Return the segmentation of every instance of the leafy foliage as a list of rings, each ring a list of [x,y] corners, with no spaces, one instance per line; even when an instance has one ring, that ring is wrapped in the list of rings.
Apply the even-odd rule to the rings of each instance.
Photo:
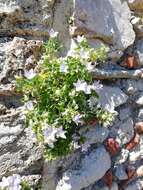
[[[85,38],[81,37],[77,37],[77,44],[75,48],[69,51],[66,57],[60,57],[61,46],[56,36],[50,38],[44,46],[44,58],[43,63],[38,65],[38,72],[32,76],[28,77],[26,73],[25,77],[17,77],[17,90],[24,93],[23,101],[27,102],[25,111],[26,117],[26,125],[34,130],[38,140],[45,145],[45,157],[48,159],[53,159],[59,156],[65,155],[74,149],[73,144],[73,135],[78,133],[81,126],[86,124],[89,120],[96,119],[102,124],[106,125],[111,123],[113,118],[111,113],[98,107],[98,99],[99,97],[97,92],[101,86],[98,82],[93,81],[90,71],[96,66],[98,61],[104,62],[107,56],[105,46],[97,50],[90,48]],[[81,135],[78,143],[84,142]],[[89,100],[94,98],[94,104]]]

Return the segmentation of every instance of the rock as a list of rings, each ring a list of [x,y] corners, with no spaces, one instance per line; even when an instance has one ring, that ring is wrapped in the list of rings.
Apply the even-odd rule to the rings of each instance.
[[[88,38],[97,39],[103,40],[105,43],[114,45],[115,49],[122,50],[126,48],[133,43],[135,39],[135,35],[132,26],[129,21],[130,21],[131,14],[128,6],[126,2],[122,2],[122,4],[120,0],[107,0],[99,1],[85,0],[76,0],[75,3],[75,10],[72,28],[71,29],[71,34],[75,36],[76,35],[83,34],[87,36]],[[122,13],[122,17],[121,15],[120,13]]]
[[[97,126],[95,127],[96,126],[92,127],[86,128],[88,129],[83,131],[85,132],[80,132],[82,136],[86,138],[86,139],[89,143],[90,144],[97,143],[101,143],[107,138],[109,133],[109,129],[104,127]],[[82,128],[81,130],[83,130]]]
[[[143,134],[143,122],[139,122],[135,124],[135,129],[138,134]]]
[[[122,121],[124,122],[119,123],[119,125],[117,131],[118,137],[120,140],[122,145],[127,143],[131,141],[130,140],[134,137],[134,131],[133,122],[132,118],[129,118],[129,119]]]
[[[64,173],[62,177],[59,181],[57,185],[56,190],[80,190],[83,188],[87,187],[91,184],[92,184],[102,178],[106,172],[111,166],[111,162],[110,157],[106,150],[105,150],[103,146],[101,146],[84,157],[81,162],[81,167],[80,167],[77,169],[73,170],[69,170]]]
[[[111,112],[114,112],[114,109],[119,106],[125,103],[126,103],[126,102],[128,98],[128,97],[120,88],[116,87],[104,86],[102,90],[100,90],[98,94],[99,94],[100,99],[99,100],[99,105],[105,109],[106,109]]]
[[[138,150],[137,152],[131,152],[129,158],[130,161],[133,162],[134,162],[142,158],[141,154]]]
[[[143,11],[143,1],[141,0],[127,0],[127,1],[129,5],[130,9],[136,12],[140,12]]]
[[[131,19],[131,22],[132,24],[137,37],[138,37],[138,39],[142,38],[143,36],[143,22],[141,18],[142,17],[137,17],[133,16]]]
[[[124,81],[123,80],[123,85],[128,94],[132,95],[136,92],[138,91],[142,91],[143,89],[143,85],[142,84],[143,80],[142,79],[140,80],[132,80],[128,79]]]
[[[69,48],[72,42],[71,43],[71,38],[69,34],[69,22],[71,15],[74,10],[73,11],[74,4],[73,6],[74,1],[73,0],[69,1],[65,0],[62,0],[57,3],[56,2],[54,9],[56,10],[54,11],[53,26],[54,30],[59,32],[59,37],[63,44],[67,49],[68,51],[69,49]],[[60,19],[60,23],[59,21]]]
[[[42,1],[44,0],[37,1],[29,0],[23,1],[21,0],[17,1],[15,0],[14,2],[10,1],[1,1],[0,4],[0,17],[1,21],[0,26],[0,30],[1,36],[7,36],[5,35],[16,36],[22,36],[42,39],[47,38],[49,34],[48,29],[51,27],[53,19],[53,14],[54,12],[52,8],[54,4],[55,0],[49,1]]]
[[[118,184],[115,182],[114,181],[110,190],[118,190],[119,188],[118,189]]]
[[[6,114],[6,111],[7,109],[5,105],[0,103],[0,115]]]
[[[143,166],[140,166],[136,171],[138,177],[143,177]]]
[[[129,156],[129,151],[123,148],[122,148],[119,156],[116,157],[116,163],[115,161],[116,165],[118,164],[121,164],[126,162]]]
[[[121,66],[122,66],[128,69],[134,69],[138,68],[139,64],[138,60],[135,55],[131,54],[132,55],[126,55],[126,56],[123,61],[120,65]]]
[[[120,147],[119,148],[119,143],[113,138],[108,138],[105,142],[106,149],[107,149],[111,156],[115,156],[118,152]]]
[[[132,149],[139,144],[140,140],[140,135],[138,134],[134,134],[136,135],[132,138],[134,139],[131,139],[131,141],[125,145],[125,148],[130,151]]]
[[[142,66],[143,66],[143,40],[141,39],[142,40],[138,40],[136,44],[136,50],[135,51],[139,61],[139,65]]]
[[[24,68],[29,69],[27,68],[32,68],[36,66],[36,64],[40,57],[40,53],[42,48],[42,42],[37,40],[25,40],[24,38],[20,38],[16,37],[12,41],[7,44],[6,55],[5,63],[2,67],[2,71],[0,77],[0,81],[5,84],[8,83],[12,82],[15,78],[13,77],[16,75],[21,75]],[[27,60],[31,59],[31,61],[30,62]]]
[[[103,178],[104,181],[109,188],[111,188],[113,180],[113,174],[111,170],[110,170],[108,171],[107,171]]]
[[[115,176],[120,180],[124,180],[128,179],[128,177],[124,167],[122,166],[124,165],[119,165],[117,166],[116,167],[115,172]]]
[[[135,181],[127,186],[125,189],[126,190],[142,190],[143,186],[143,181],[142,180],[138,180],[136,181]]]
[[[136,102],[136,104],[140,106],[143,105],[143,93],[141,93],[137,99]]]
[[[0,136],[0,178],[4,176],[7,176],[14,173],[20,173],[21,175],[25,175],[30,174],[28,175],[38,174],[40,175],[42,167],[42,147],[40,148],[41,147],[35,144],[35,142],[32,137],[33,132],[28,128],[25,129],[23,119],[20,115],[23,109],[19,108],[17,109],[11,109],[8,114],[0,116],[0,127],[1,131]]]
[[[134,166],[132,166],[128,165],[126,169],[126,172],[128,176],[128,180],[132,179],[136,174],[136,170]]]
[[[140,141],[140,143],[134,148],[132,152],[130,152],[129,157],[130,162],[134,162],[133,163],[143,158],[143,139],[141,136]]]
[[[140,109],[138,114],[138,118],[142,120],[143,120],[143,109]]]
[[[129,107],[122,107],[124,108],[120,109],[119,116],[121,121],[123,121],[125,119],[129,118],[131,115],[131,108]]]

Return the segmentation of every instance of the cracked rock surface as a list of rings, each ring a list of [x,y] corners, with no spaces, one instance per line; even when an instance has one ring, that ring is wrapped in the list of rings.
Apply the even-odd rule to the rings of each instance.
[[[42,190],[139,190],[143,189],[142,172],[143,159],[143,56],[143,0],[80,0],[0,0],[0,181],[3,176],[8,176],[17,173],[29,182],[35,190],[37,185],[42,184]],[[91,148],[85,154],[78,150],[67,156],[58,159],[52,162],[44,161],[42,154],[42,146],[38,144],[30,128],[25,128],[23,113],[23,106],[20,100],[22,94],[17,94],[14,87],[15,81],[15,75],[22,75],[25,69],[35,68],[41,57],[42,53],[42,46],[49,36],[49,32],[51,28],[59,32],[59,37],[65,48],[63,54],[67,52],[73,44],[73,38],[79,35],[85,35],[93,47],[98,47],[103,44],[110,49],[110,56],[106,63],[100,66],[96,72],[93,71],[95,80],[101,79],[104,87],[99,93],[100,97],[99,104],[108,110],[117,113],[113,124],[108,128],[99,125],[87,126],[80,131],[88,140],[91,144]],[[135,56],[137,60],[138,65],[137,69],[128,67],[124,68],[120,63],[125,61],[124,57],[129,55]],[[108,147],[105,145],[108,141]]]

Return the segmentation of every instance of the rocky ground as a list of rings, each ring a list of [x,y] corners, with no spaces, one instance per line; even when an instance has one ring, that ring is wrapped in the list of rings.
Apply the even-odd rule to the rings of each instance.
[[[0,178],[18,173],[29,181],[35,187],[40,181],[43,190],[141,190],[143,189],[143,79],[143,0],[76,0],[0,0]],[[89,41],[92,46],[97,47],[103,44],[110,48],[108,62],[101,66],[92,73],[95,79],[101,79],[104,87],[100,94],[100,104],[106,108],[118,113],[112,126],[108,128],[98,126],[85,130],[85,135],[92,142],[92,146],[88,152],[84,154],[78,151],[64,158],[51,162],[44,161],[42,154],[42,149],[35,139],[31,130],[24,127],[24,119],[22,111],[21,95],[16,93],[14,89],[15,80],[14,76],[22,73],[25,68],[34,68],[41,56],[41,50],[43,42],[48,39],[49,31],[52,28],[59,32],[60,38],[63,43],[66,47],[64,53],[68,51],[72,45],[72,39],[78,35],[84,35]]]

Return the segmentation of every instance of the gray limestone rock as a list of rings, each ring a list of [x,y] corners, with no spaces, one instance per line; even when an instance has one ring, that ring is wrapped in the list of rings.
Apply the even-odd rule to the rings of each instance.
[[[140,66],[143,66],[143,40],[141,39],[142,40],[138,40],[136,44],[136,53],[138,57]]]
[[[139,179],[139,180],[134,181],[134,182],[129,184],[125,189],[126,190],[142,190],[143,186],[143,181]]]
[[[27,40],[23,38],[20,38],[16,37],[11,41],[7,42],[5,46],[5,59],[4,64],[2,64],[0,75],[0,80],[1,82],[6,84],[11,82],[15,79],[14,76],[17,75],[21,75],[21,74],[25,67],[27,69],[32,68],[36,66],[36,64],[39,59],[42,46],[43,43],[41,41],[37,40]]]
[[[83,34],[87,35],[90,39],[93,38],[93,39],[98,38],[102,40],[106,43],[111,45],[112,43],[116,49],[121,50],[122,50],[126,48],[133,43],[135,39],[135,35],[131,24],[130,21],[131,14],[128,6],[126,2],[125,1],[123,2],[119,0],[104,0],[100,1],[84,0],[75,0],[75,1],[74,23],[71,29],[71,34],[74,35]]]
[[[136,104],[140,106],[142,106],[143,104],[143,93],[140,93],[138,98],[136,100]]]
[[[1,115],[0,118],[0,171],[0,178],[3,176],[7,176],[12,174],[14,173],[18,173],[22,175],[25,175],[30,174],[28,175],[36,174],[40,175],[41,174],[42,164],[43,163],[42,158],[42,146],[40,149],[40,146],[34,141],[33,137],[32,132],[29,128],[25,129],[23,119],[20,115],[22,109],[16,109],[18,110],[13,109],[9,110],[10,113],[5,115]]]
[[[142,79],[138,80],[132,80],[128,79],[124,81],[123,80],[123,85],[128,94],[132,95],[138,91],[143,91],[143,80]]]
[[[109,129],[104,127],[97,126],[93,126],[93,127],[90,126],[86,129],[88,130],[81,129],[81,130],[80,134],[81,133],[83,137],[85,137],[87,141],[91,144],[98,143],[103,143],[103,141],[107,138],[109,133]]]
[[[125,103],[126,103],[126,102],[128,98],[128,96],[118,87],[104,86],[102,90],[100,90],[98,94],[99,94],[100,99],[99,100],[99,105],[100,105],[104,108],[110,111],[111,112],[113,112],[115,108]]]
[[[131,108],[129,107],[124,107],[124,108],[120,110],[119,115],[121,121],[130,117],[131,115]]]
[[[142,120],[143,120],[143,109],[142,107],[139,111],[138,116],[139,119]]]
[[[0,30],[1,36],[5,36],[8,35],[13,36],[17,35],[18,36],[22,36],[42,39],[46,37],[48,37],[49,31],[48,33],[48,28],[51,27],[53,18],[53,7],[55,0],[49,1],[42,0],[38,1],[28,0],[16,0],[14,1],[10,0],[2,1],[4,0],[0,1],[0,17],[1,21],[0,26]]]
[[[119,123],[118,128],[117,126],[117,131],[118,137],[120,140],[122,145],[128,143],[134,136],[134,127],[132,118],[127,118],[129,119],[122,121],[124,122]]]
[[[115,174],[118,179],[120,180],[124,180],[128,179],[127,172],[126,174],[125,169],[122,165],[118,165],[116,168]]]
[[[68,170],[64,173],[62,177],[59,181],[57,185],[56,190],[80,190],[83,188],[87,187],[97,181],[104,176],[104,175],[109,168],[110,168],[111,164],[110,156],[109,155],[103,146],[101,146],[84,157],[81,161],[81,167],[80,167],[77,169]]]

